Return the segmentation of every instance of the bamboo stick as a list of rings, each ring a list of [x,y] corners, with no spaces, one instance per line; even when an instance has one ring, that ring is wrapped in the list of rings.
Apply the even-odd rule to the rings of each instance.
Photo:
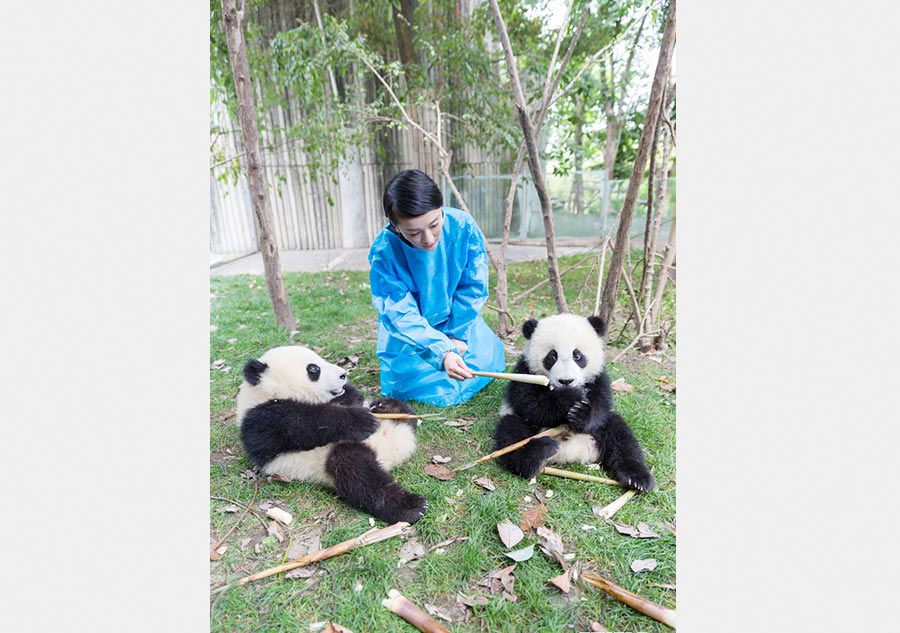
[[[638,492],[632,488],[612,502],[595,513],[599,517],[605,519],[609,519],[630,499]]]
[[[643,597],[633,593],[592,572],[582,572],[581,579],[591,585],[604,591],[618,600],[644,614],[671,627],[676,629],[676,611],[666,608]]]
[[[621,482],[611,479],[603,478],[585,474],[549,467],[545,467],[542,471],[543,474],[578,480],[595,482],[612,485],[622,486]]]
[[[372,416],[378,419],[406,419],[429,418],[445,415],[440,413],[422,414],[392,413],[372,413]]]
[[[397,590],[391,589],[387,598],[382,601],[382,605],[411,624],[424,633],[449,633],[451,632],[435,620],[428,614],[406,598]]]
[[[383,528],[369,531],[359,536],[282,564],[237,580],[241,585],[286,571],[305,566],[351,551],[360,547],[376,543],[402,534],[409,524],[405,522],[399,522]]]
[[[470,370],[473,375],[501,379],[530,384],[535,384],[545,386],[549,386],[549,378],[542,375],[515,373],[506,373],[490,372]]]
[[[569,427],[565,425],[551,428],[497,450],[487,455],[480,457],[473,462],[455,470],[458,472],[469,469],[480,463],[511,452],[523,446],[532,440],[548,436],[552,437],[560,435],[569,431]]]

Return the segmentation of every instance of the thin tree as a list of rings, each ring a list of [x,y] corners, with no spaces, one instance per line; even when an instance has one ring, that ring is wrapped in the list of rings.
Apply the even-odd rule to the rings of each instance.
[[[521,126],[524,134],[529,166],[541,206],[546,238],[548,272],[552,293],[559,313],[569,312],[565,297],[558,268],[558,261],[555,249],[555,235],[551,202],[544,178],[543,169],[538,152],[536,131],[525,100],[507,30],[501,14],[497,0],[490,0],[491,9],[505,55],[506,64],[512,87]]]
[[[238,9],[236,0],[222,0],[222,4],[225,32],[238,104],[239,120],[250,194],[259,237],[258,244],[263,259],[266,281],[277,324],[291,331],[297,329],[297,322],[290,308],[282,276],[278,249],[273,231],[274,219],[267,193],[264,169],[260,158],[259,137],[257,126],[257,115],[254,103],[253,90],[243,28],[244,4]]]
[[[630,229],[644,170],[651,150],[652,141],[660,114],[665,84],[668,74],[675,41],[675,30],[676,0],[670,0],[657,65],[652,85],[646,118],[642,130],[636,156],[622,208],[611,262],[605,281],[601,302],[599,316],[609,324],[614,308],[619,287],[619,277],[622,273],[626,252],[630,250]]]

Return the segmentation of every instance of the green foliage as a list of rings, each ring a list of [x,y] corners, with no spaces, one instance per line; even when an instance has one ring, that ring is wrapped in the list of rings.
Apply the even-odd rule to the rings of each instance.
[[[506,518],[518,524],[523,509],[540,494],[548,508],[546,524],[563,538],[565,551],[618,584],[670,608],[675,608],[675,592],[658,585],[675,584],[675,535],[664,526],[675,518],[674,397],[655,379],[662,375],[675,382],[674,369],[630,354],[608,367],[612,378],[624,377],[635,391],[614,394],[616,408],[634,428],[658,482],[658,490],[633,498],[614,518],[633,525],[643,521],[660,534],[660,539],[636,539],[618,534],[612,526],[593,517],[591,506],[607,505],[623,492],[618,488],[539,475],[536,485],[516,478],[489,461],[444,483],[424,474],[423,469],[435,453],[452,457],[451,468],[491,451],[491,437],[506,384],[496,380],[468,403],[444,409],[413,403],[417,411],[441,413],[443,418],[426,418],[419,430],[419,451],[392,473],[399,482],[429,499],[429,509],[412,534],[428,549],[453,536],[468,537],[399,567],[401,539],[392,539],[318,564],[311,579],[276,577],[211,594],[210,627],[212,631],[251,631],[306,630],[310,623],[331,620],[355,631],[404,631],[413,629],[380,605],[390,588],[398,588],[423,609],[426,602],[450,612],[458,594],[488,596],[488,604],[474,607],[468,622],[443,623],[456,632],[484,630],[504,632],[584,630],[595,620],[616,631],[664,631],[669,629],[578,582],[568,597],[546,582],[561,572],[558,564],[539,551],[515,568],[515,603],[485,593],[475,584],[490,572],[511,564],[494,526]],[[240,476],[250,465],[243,453],[232,412],[243,363],[273,346],[297,342],[275,325],[263,277],[243,276],[211,278],[210,391],[210,495],[247,504],[253,499],[255,485]],[[367,273],[360,271],[284,275],[293,311],[300,319],[300,340],[334,363],[355,355],[359,363],[350,368],[350,378],[369,398],[378,394],[375,324]],[[310,530],[319,532],[324,548],[369,530],[369,518],[339,502],[328,488],[304,483],[262,482],[253,504],[272,499],[295,517],[284,542],[268,539],[259,520],[248,515],[227,539],[228,550],[220,560],[209,563],[212,587],[283,562],[290,545]],[[582,255],[560,258],[562,269],[584,261],[564,277],[566,294],[574,312],[589,313],[597,272]],[[512,306],[515,322],[556,312],[550,291],[544,285]],[[530,262],[510,266],[510,294],[515,297],[546,277],[546,263]],[[238,521],[238,514],[222,512],[232,502],[213,499],[210,508],[210,536],[219,539]],[[660,561],[654,572],[635,574],[628,567],[637,558]],[[442,423],[465,417],[475,421],[464,433]],[[486,492],[472,478],[488,476],[498,489]],[[520,545],[538,544],[535,534],[528,534]],[[496,325],[495,313],[485,311],[489,323]],[[575,465],[571,470],[593,472]]]

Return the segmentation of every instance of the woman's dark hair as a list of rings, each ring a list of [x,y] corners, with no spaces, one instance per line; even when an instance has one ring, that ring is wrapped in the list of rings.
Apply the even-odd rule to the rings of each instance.
[[[386,216],[393,224],[397,218],[406,218],[420,216],[443,206],[443,196],[436,183],[422,171],[415,169],[410,169],[398,173],[392,177],[385,187],[383,198],[383,208]]]

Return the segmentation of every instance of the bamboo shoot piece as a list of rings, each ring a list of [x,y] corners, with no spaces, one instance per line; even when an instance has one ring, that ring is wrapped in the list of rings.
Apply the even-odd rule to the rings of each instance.
[[[572,479],[621,486],[623,485],[616,480],[598,477],[594,476],[565,470],[549,467],[545,467],[542,471],[543,474]]]
[[[470,370],[473,375],[501,379],[530,384],[535,384],[545,386],[549,386],[549,378],[545,376],[541,375],[514,373],[506,373],[490,372]]]
[[[513,451],[523,446],[532,440],[544,437],[554,437],[569,432],[569,427],[565,425],[551,428],[497,450],[489,454],[476,459],[475,461],[455,470],[457,472],[469,469],[478,464],[508,453]]]
[[[604,519],[609,519],[630,499],[638,492],[632,489],[624,493],[618,498],[606,506],[594,513],[597,517]]]
[[[382,605],[411,624],[424,633],[451,633],[447,629],[413,603],[406,598],[397,590],[391,589],[387,598],[382,601]]]
[[[604,591],[618,600],[644,614],[671,627],[676,629],[676,611],[668,609],[641,596],[633,593],[596,574],[589,572],[582,572],[581,579],[591,585]]]
[[[425,414],[390,413],[371,413],[372,416],[378,419],[408,419],[429,418],[444,415],[439,413]]]
[[[297,568],[306,566],[351,551],[360,547],[376,543],[402,534],[410,524],[405,522],[399,522],[377,530],[371,530],[359,536],[318,551],[310,553],[304,556],[246,577],[239,579],[238,583],[242,585],[260,579]]]

